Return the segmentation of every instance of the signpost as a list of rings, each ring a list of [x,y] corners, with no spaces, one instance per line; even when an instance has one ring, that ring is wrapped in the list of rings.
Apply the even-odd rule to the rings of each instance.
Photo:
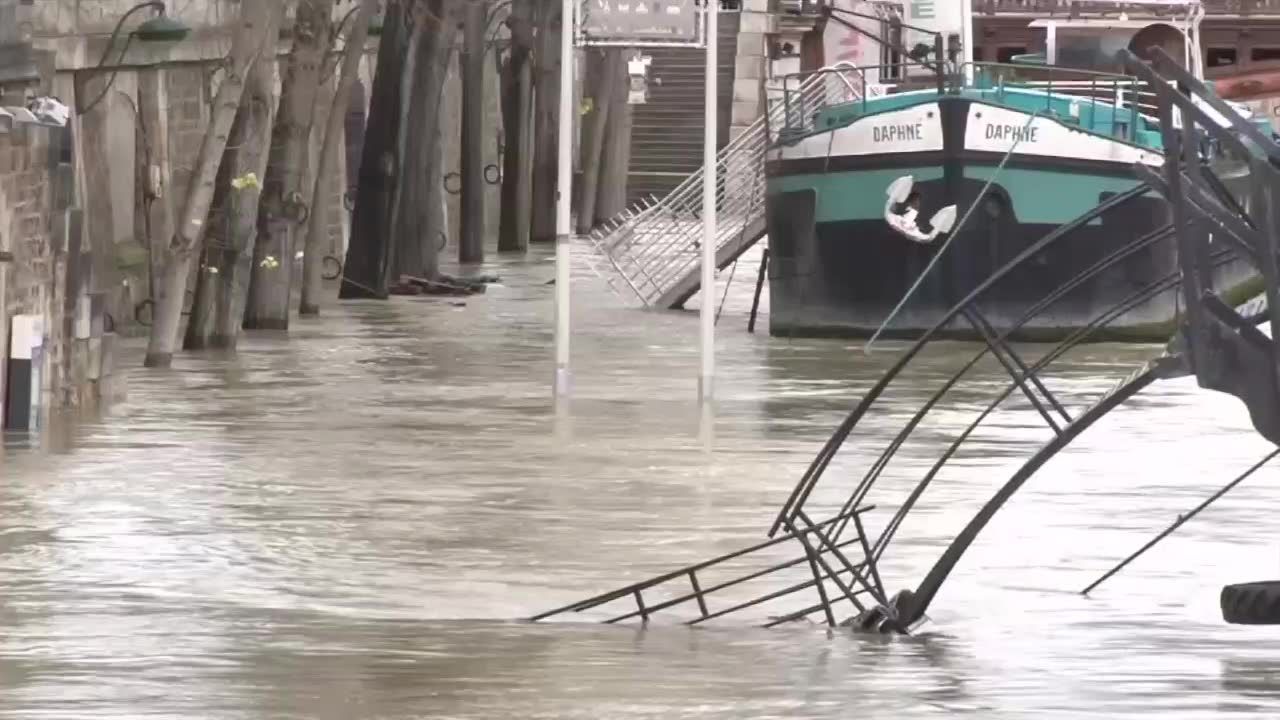
[[[572,33],[562,33],[557,206],[556,281],[556,370],[554,390],[556,397],[566,397],[569,392],[570,211],[572,118],[573,47],[702,47],[704,42],[707,52],[706,76],[706,123],[704,139],[704,221],[702,306],[702,370],[699,383],[702,400],[710,399],[714,366],[714,294],[716,163],[716,16],[719,0],[707,3],[706,21],[700,21],[699,0],[563,0],[563,17],[572,19]],[[643,101],[645,93],[635,91],[634,80],[629,101]],[[629,63],[629,75],[636,75]]]

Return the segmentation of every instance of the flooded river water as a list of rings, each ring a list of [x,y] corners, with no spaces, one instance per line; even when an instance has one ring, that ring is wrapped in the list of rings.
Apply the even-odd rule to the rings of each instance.
[[[1280,715],[1280,630],[1223,625],[1216,603],[1221,584],[1280,577],[1280,469],[1268,468],[1087,598],[1077,591],[1266,452],[1237,401],[1197,390],[1187,380],[1158,384],[1095,427],[1043,470],[988,527],[939,595],[919,636],[860,637],[812,623],[759,630],[750,614],[696,630],[657,620],[646,629],[579,622],[529,625],[519,618],[762,539],[776,509],[838,420],[897,353],[891,343],[866,356],[854,342],[778,339],[744,332],[754,267],[740,267],[721,325],[719,399],[710,432],[696,406],[697,316],[633,311],[586,272],[575,286],[575,394],[568,411],[557,416],[549,403],[552,267],[543,255],[494,265],[504,283],[464,303],[410,299],[329,307],[322,320],[299,322],[288,337],[252,336],[235,359],[183,355],[169,372],[142,371],[136,348],[126,352],[128,397],[105,417],[76,425],[42,451],[12,438],[0,463],[0,718],[632,718],[1203,717]],[[954,533],[1049,433],[1035,413],[1012,401],[945,471],[904,526],[881,567],[890,588],[914,587]],[[973,347],[941,343],[911,372],[833,465],[813,505],[832,511],[888,437]],[[904,492],[1002,382],[999,368],[987,367],[922,427],[873,493],[868,525],[881,527]],[[1157,349],[1110,345],[1075,352],[1048,384],[1069,408],[1083,408]]]

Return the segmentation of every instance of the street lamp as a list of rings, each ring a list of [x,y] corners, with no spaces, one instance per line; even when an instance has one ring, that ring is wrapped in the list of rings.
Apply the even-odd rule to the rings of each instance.
[[[146,9],[153,9],[157,12],[156,16],[142,23],[127,35],[125,44],[119,54],[123,58],[134,38],[146,43],[174,43],[184,39],[191,33],[191,28],[184,23],[167,16],[165,3],[157,0],[138,4],[123,15],[112,32],[100,62],[89,72],[95,72],[106,67],[113,47],[126,21],[136,13]],[[92,102],[82,106],[77,95],[76,109],[78,115],[86,114],[102,101],[112,85],[119,70],[118,66],[112,69],[112,75],[101,92]]]

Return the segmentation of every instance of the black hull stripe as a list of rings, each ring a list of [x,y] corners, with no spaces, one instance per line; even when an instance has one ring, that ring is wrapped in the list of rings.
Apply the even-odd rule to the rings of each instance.
[[[767,177],[900,168],[943,167],[948,163],[976,166],[997,166],[1005,158],[1001,153],[966,151],[950,155],[941,151],[916,153],[898,153],[858,156],[843,156],[767,161],[765,169]],[[1057,171],[1113,177],[1136,178],[1131,163],[1053,156],[1022,156],[1014,155],[1005,164],[1005,168],[1048,171]]]
[[[1005,159],[1005,153],[965,149],[965,139],[971,99],[941,98],[938,103],[941,115],[943,149],[923,152],[895,152],[860,155],[843,155],[812,158],[766,159],[765,169],[767,177],[859,170],[928,167],[942,168],[949,184],[956,185],[962,180],[962,170],[965,165],[989,166],[998,164]],[[1046,156],[1013,154],[1004,165],[1008,168],[1057,171],[1115,177],[1135,177],[1132,162],[1089,159],[1067,156]],[[1117,145],[1127,148],[1136,147],[1116,140]],[[1155,148],[1144,148],[1150,152],[1159,153]]]

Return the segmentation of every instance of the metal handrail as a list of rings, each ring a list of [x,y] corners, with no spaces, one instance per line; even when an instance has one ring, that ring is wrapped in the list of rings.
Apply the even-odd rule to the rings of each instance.
[[[661,199],[633,204],[627,211],[586,236],[597,253],[606,257],[612,267],[645,305],[652,305],[700,263],[700,254],[693,250],[701,239],[701,197],[704,168],[699,168]],[[770,141],[768,127],[785,113],[785,108],[771,104],[767,112],[717,153],[716,172],[720,179],[716,192],[717,213],[722,219],[716,237],[717,252],[733,241],[761,214],[764,191],[763,160]],[[842,62],[811,74],[799,88],[807,104],[831,104],[836,98],[855,99],[863,94],[847,75],[862,73],[853,63]],[[840,82],[828,86],[828,75],[838,72]]]

